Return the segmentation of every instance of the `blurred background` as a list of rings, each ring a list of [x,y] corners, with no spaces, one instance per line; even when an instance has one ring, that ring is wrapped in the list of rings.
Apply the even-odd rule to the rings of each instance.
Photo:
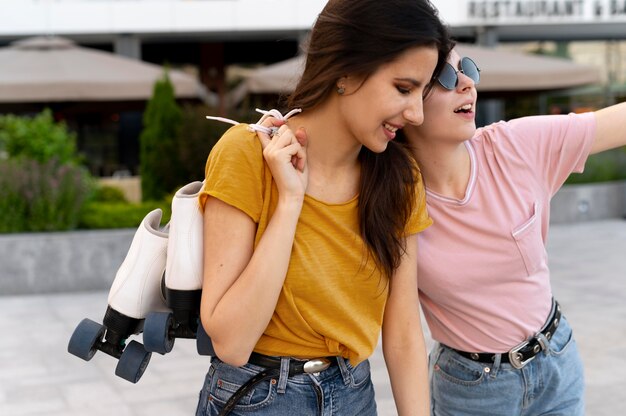
[[[220,127],[196,118],[197,113],[227,116],[250,122],[257,116],[249,114],[256,107],[275,107],[279,94],[287,93],[297,78],[303,60],[293,58],[299,54],[317,14],[326,2],[319,0],[0,0],[0,113],[32,116],[48,108],[54,122],[63,122],[75,138],[76,149],[89,173],[97,178],[138,176],[141,166],[140,136],[144,129],[146,105],[153,94],[153,83],[167,70],[177,105],[181,108],[180,120],[175,120],[174,133],[184,130],[185,148],[169,154],[178,158],[162,168],[178,169],[181,178],[165,185],[168,192],[188,179],[202,177],[204,161],[214,135],[220,135]],[[483,70],[477,121],[479,125],[524,115],[589,111],[624,100],[626,92],[626,0],[501,0],[461,0],[453,2],[437,0],[433,2],[459,42],[476,47],[468,52]],[[140,200],[139,190],[124,189],[131,199]],[[194,134],[201,137],[202,146],[198,148]]]
[[[205,119],[207,115],[222,116],[243,122],[254,122],[260,117],[253,109],[284,108],[282,99],[292,90],[303,68],[307,36],[326,0],[0,0],[0,236],[25,232],[115,229],[132,229],[155,207],[163,210],[163,223],[168,222],[172,196],[182,185],[203,178],[206,159],[212,147],[230,125]],[[458,43],[459,54],[473,58],[482,70],[476,119],[478,127],[500,120],[530,115],[593,111],[626,99],[626,0],[436,0],[432,1]],[[556,223],[623,217],[626,213],[626,149],[617,149],[590,157],[584,173],[572,175],[553,200],[551,220]],[[26,279],[0,280],[0,289],[8,290]],[[14,252],[0,253],[0,261],[16,259]],[[79,276],[83,273],[70,268],[62,274]],[[12,251],[20,244],[10,242]],[[37,275],[35,266],[27,273]]]
[[[302,52],[311,27],[326,0],[0,0],[0,329],[4,337],[0,352],[0,415],[155,414],[191,414],[206,365],[189,345],[179,357],[157,358],[140,390],[131,389],[113,374],[111,357],[98,358],[90,366],[66,353],[66,343],[79,320],[87,316],[98,321],[106,306],[106,295],[140,222],[149,211],[159,207],[163,212],[162,224],[168,223],[173,193],[187,182],[203,179],[207,155],[229,125],[205,119],[207,115],[222,116],[243,122],[255,122],[259,117],[254,108],[285,110],[280,101],[293,88],[303,66]],[[458,42],[461,55],[473,58],[482,70],[477,113],[477,125],[529,115],[591,111],[626,100],[626,0],[432,0]],[[590,415],[620,415],[626,363],[621,357],[626,341],[623,325],[623,250],[626,233],[626,148],[591,156],[583,174],[572,175],[552,200],[551,222],[565,224],[553,228],[551,254],[555,288],[564,304],[576,305],[569,316],[580,324],[579,338],[588,376]],[[382,415],[394,415],[393,403],[379,349],[372,360]]]

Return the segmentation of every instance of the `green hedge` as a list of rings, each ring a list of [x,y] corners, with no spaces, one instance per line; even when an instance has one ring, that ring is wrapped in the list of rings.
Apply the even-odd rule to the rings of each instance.
[[[626,147],[615,149],[592,155],[588,159],[583,173],[570,175],[565,184],[575,184],[592,183],[622,180],[626,180]]]
[[[129,203],[125,196],[122,190],[113,186],[107,185],[99,185],[97,188],[91,201],[98,202],[106,202],[125,203]]]
[[[139,204],[134,204],[115,202],[89,202],[85,206],[81,214],[78,226],[82,229],[104,229],[127,228],[137,228],[147,213],[157,208],[163,209],[163,214],[161,224],[164,225],[168,222],[171,216],[171,208],[169,203],[165,202],[143,202]]]

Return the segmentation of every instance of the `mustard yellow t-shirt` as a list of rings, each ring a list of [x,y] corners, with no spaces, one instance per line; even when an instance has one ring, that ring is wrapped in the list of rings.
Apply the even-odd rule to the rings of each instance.
[[[329,204],[306,195],[297,227],[287,274],[272,318],[254,350],[266,355],[308,358],[324,356],[344,356],[355,366],[371,355],[378,341],[388,289],[387,279],[376,268],[360,236],[358,222],[358,196],[342,204]],[[205,186],[199,198],[203,207],[209,194],[243,211],[258,224],[255,247],[266,228],[278,201],[278,191],[268,166],[264,162],[261,145],[255,133],[249,132],[245,125],[238,125],[227,131],[213,149],[207,161]],[[419,205],[405,230],[408,235],[422,230],[432,223],[426,212],[424,190],[420,179]]]

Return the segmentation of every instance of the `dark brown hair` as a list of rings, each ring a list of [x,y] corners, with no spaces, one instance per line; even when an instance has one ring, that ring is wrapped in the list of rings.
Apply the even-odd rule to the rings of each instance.
[[[439,73],[445,62],[452,46],[447,30],[438,18],[436,10],[428,0],[330,0],[320,14],[312,30],[307,50],[306,65],[300,81],[288,100],[289,108],[312,109],[326,100],[335,89],[337,80],[348,74],[367,78],[383,65],[392,61],[409,48],[420,46],[437,48],[439,57],[435,73]],[[415,207],[416,167],[410,154],[403,144],[391,142],[383,153],[377,154],[364,147],[360,151],[359,159],[362,165],[359,200],[359,221],[361,235],[381,272],[390,277],[399,265],[406,248],[403,244],[405,227]]]

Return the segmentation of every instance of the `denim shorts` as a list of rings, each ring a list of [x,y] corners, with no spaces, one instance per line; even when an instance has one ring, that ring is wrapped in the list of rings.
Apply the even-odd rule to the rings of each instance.
[[[477,362],[462,356],[446,346],[436,345],[430,355],[431,412],[432,416],[534,416],[539,415],[564,416],[584,416],[584,383],[582,362],[568,321],[562,316],[560,324],[549,344],[547,350],[538,354],[534,359],[521,369],[513,368],[509,363],[500,363],[500,355],[496,355],[495,362],[489,364]]]
[[[345,359],[338,357],[337,364],[317,374],[301,374],[290,377],[284,372],[276,379],[267,380],[256,385],[253,390],[243,397],[230,414],[234,416],[241,415],[303,415],[311,415],[372,416],[377,414],[373,385],[371,379],[369,362],[366,360],[354,368]],[[195,416],[217,415],[227,401],[237,389],[264,368],[249,363],[239,368],[229,365],[214,357],[201,392]]]

